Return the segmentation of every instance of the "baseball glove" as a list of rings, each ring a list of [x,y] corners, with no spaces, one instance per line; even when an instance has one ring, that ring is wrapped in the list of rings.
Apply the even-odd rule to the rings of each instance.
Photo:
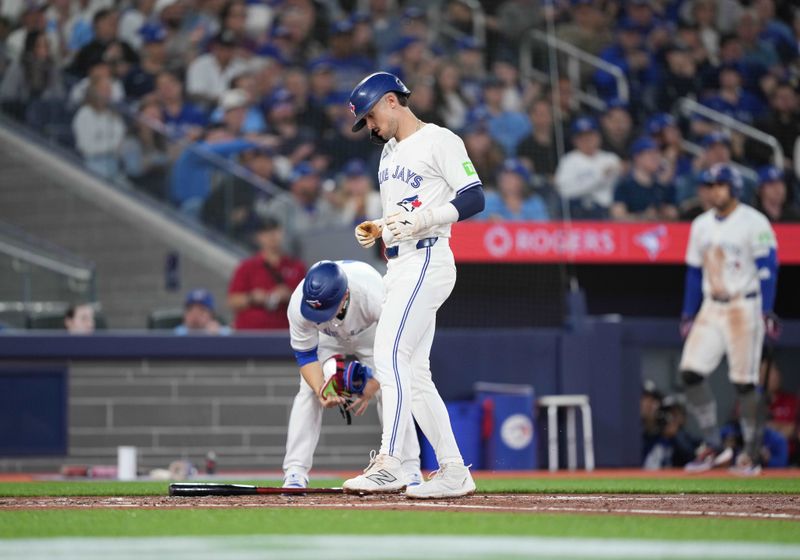
[[[377,239],[381,237],[382,231],[381,226],[373,221],[364,221],[357,226],[355,230],[355,235],[358,242],[362,247],[367,248],[372,247],[375,243]]]
[[[345,363],[344,356],[340,355],[336,355],[331,358],[335,360],[336,367],[334,373],[327,378],[326,382],[320,390],[320,395],[326,398],[330,396],[342,396],[345,400],[345,404],[339,406],[339,410],[348,425],[352,423],[351,414],[347,408],[352,402],[350,399],[351,393],[346,389],[344,377],[345,371]]]

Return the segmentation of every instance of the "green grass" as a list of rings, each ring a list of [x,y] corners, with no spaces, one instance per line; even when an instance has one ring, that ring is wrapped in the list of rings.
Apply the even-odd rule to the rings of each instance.
[[[139,510],[46,510],[0,511],[0,538],[31,538],[65,536],[166,536],[271,534],[294,535],[331,533],[361,535],[402,534],[448,535],[495,535],[682,540],[746,541],[800,543],[799,523],[770,520],[656,518],[625,516],[569,515],[524,515],[500,513],[469,513],[457,512],[265,509]]]
[[[532,493],[697,493],[757,493],[800,494],[800,476],[793,478],[719,478],[607,479],[565,479],[557,478],[477,480],[479,491],[491,493],[527,492]],[[31,482],[0,483],[0,496],[116,496],[167,495],[168,482],[127,482],[105,481],[79,482],[44,481]],[[235,482],[271,486],[280,485],[280,480],[252,480]],[[339,486],[342,480],[314,480],[314,486]]]

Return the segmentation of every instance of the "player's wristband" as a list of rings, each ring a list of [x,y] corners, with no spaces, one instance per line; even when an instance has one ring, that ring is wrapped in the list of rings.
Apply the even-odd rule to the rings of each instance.
[[[430,223],[425,225],[428,227],[451,224],[457,222],[459,218],[459,214],[458,211],[453,204],[449,202],[438,207],[427,210],[430,217]]]

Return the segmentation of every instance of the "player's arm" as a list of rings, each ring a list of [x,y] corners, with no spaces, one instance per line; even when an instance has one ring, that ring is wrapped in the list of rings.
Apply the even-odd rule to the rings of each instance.
[[[684,298],[682,309],[681,322],[681,335],[685,338],[691,328],[693,320],[700,308],[703,299],[702,288],[703,277],[702,266],[702,255],[699,249],[699,242],[697,238],[696,222],[692,224],[689,241],[686,254],[686,260],[687,268],[685,277]]]
[[[771,339],[778,339],[780,332],[780,323],[773,310],[776,294],[778,269],[779,265],[777,253],[777,246],[773,230],[765,218],[762,227],[755,232],[754,249],[755,261],[758,272],[764,321],[766,333]]]
[[[301,375],[314,392],[322,406],[326,408],[330,408],[344,403],[344,400],[338,396],[334,396],[322,397],[321,391],[325,384],[322,366],[317,355],[317,346],[312,349],[303,351],[295,351],[295,357],[300,370]]]

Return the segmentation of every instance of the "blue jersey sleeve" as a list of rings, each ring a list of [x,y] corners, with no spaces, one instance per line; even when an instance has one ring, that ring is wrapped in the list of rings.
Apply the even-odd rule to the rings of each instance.
[[[295,355],[296,361],[299,367],[303,367],[303,366],[318,360],[317,347],[313,347],[315,348],[309,350],[303,351],[295,351]]]
[[[458,211],[459,216],[458,221],[463,221],[484,210],[485,204],[485,199],[482,187],[479,183],[459,192],[451,202]]]
[[[771,248],[767,255],[756,259],[756,263],[759,273],[762,303],[762,311],[765,313],[771,312],[773,308],[776,294],[778,264],[776,248]]]
[[[702,300],[702,269],[698,267],[688,266],[685,279],[685,288],[683,308],[682,314],[687,317],[693,317],[699,310]]]

